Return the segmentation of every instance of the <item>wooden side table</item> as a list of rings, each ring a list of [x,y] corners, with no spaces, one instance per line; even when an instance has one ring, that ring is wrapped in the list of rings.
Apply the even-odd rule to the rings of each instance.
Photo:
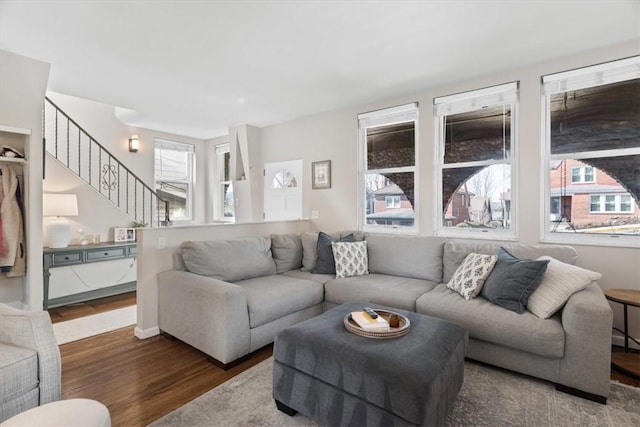
[[[603,292],[607,299],[623,305],[624,323],[624,331],[614,328],[617,331],[623,333],[625,341],[624,352],[616,352],[612,353],[612,366],[632,377],[640,379],[640,352],[629,352],[629,339],[633,340],[636,344],[640,345],[640,343],[632,337],[629,336],[628,325],[628,306],[640,307],[640,291],[627,289],[608,289]]]

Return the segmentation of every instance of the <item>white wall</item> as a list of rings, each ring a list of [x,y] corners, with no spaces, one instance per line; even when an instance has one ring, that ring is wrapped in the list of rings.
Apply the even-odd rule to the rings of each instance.
[[[27,249],[27,276],[23,279],[13,279],[9,281],[5,278],[0,278],[0,301],[22,306],[29,309],[38,310],[42,309],[43,290],[42,249],[42,225],[41,221],[42,207],[42,152],[41,148],[42,134],[42,106],[50,69],[49,64],[9,52],[0,49],[0,125],[28,129],[32,131],[26,146],[25,153],[28,163],[24,166],[26,227]]]
[[[531,66],[441,87],[432,88],[361,106],[317,115],[261,129],[262,155],[264,163],[304,158],[304,175],[303,216],[309,217],[312,209],[320,210],[320,219],[312,221],[314,229],[332,230],[357,227],[357,114],[378,109],[416,101],[420,104],[418,141],[419,147],[419,220],[420,234],[432,235],[438,214],[435,206],[434,163],[435,144],[432,98],[520,80],[520,119],[519,123],[520,147],[518,155],[519,167],[518,193],[520,197],[518,216],[520,243],[539,244],[541,211],[540,206],[542,175],[541,101],[540,78],[543,75],[639,54],[638,45],[634,42]],[[603,289],[616,288],[640,289],[640,249],[574,245],[578,253],[578,265],[604,274],[600,284]],[[327,190],[311,190],[311,161],[332,160],[332,188]],[[630,314],[633,335],[640,338],[640,310],[631,309]],[[619,304],[612,303],[616,326],[622,328],[622,310]]]

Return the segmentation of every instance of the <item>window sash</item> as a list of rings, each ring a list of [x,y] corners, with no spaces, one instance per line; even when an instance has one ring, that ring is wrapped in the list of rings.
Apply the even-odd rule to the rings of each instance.
[[[543,121],[544,127],[542,148],[543,152],[542,173],[544,181],[543,193],[545,201],[541,218],[541,241],[553,243],[594,244],[610,246],[640,247],[640,239],[633,235],[617,233],[606,234],[592,233],[568,233],[556,232],[549,219],[551,186],[548,165],[554,161],[573,159],[578,160],[622,157],[640,155],[640,146],[594,151],[593,149],[568,153],[552,153],[551,128],[551,95],[636,79],[640,77],[640,55],[620,60],[544,76],[541,78],[542,94]],[[595,199],[595,195],[589,198],[589,213],[627,213],[635,211],[633,201],[630,197],[630,211],[622,211],[619,202],[615,211],[604,211],[604,198]],[[596,182],[595,172],[592,182]]]
[[[436,166],[437,198],[435,220],[435,232],[440,235],[488,238],[514,239],[517,235],[517,161],[517,151],[519,82],[512,82],[464,93],[434,98],[434,115],[437,145],[436,154],[437,162]],[[510,199],[508,203],[510,227],[507,229],[461,228],[447,225],[443,204],[443,170],[476,167],[488,167],[493,165],[508,165],[510,169]],[[477,161],[455,162],[445,163],[445,139],[446,135],[445,118],[448,115],[479,110],[485,107],[491,107],[509,104],[511,113],[510,122],[510,148],[509,155],[502,159],[490,159]]]
[[[393,107],[364,113],[358,115],[359,139],[358,149],[360,162],[359,185],[360,212],[359,217],[359,228],[365,230],[373,230],[381,232],[390,231],[394,233],[415,233],[418,229],[418,199],[419,195],[417,174],[418,144],[418,102]],[[414,217],[412,226],[398,225],[367,224],[367,218],[366,175],[375,174],[385,175],[395,173],[413,173],[413,208]],[[367,130],[373,128],[392,125],[407,122],[413,122],[414,130],[414,146],[413,165],[387,168],[369,168],[367,160]]]

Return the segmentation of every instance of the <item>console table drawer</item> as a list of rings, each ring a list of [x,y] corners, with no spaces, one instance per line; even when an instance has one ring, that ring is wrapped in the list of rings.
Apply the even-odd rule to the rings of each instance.
[[[77,264],[82,262],[82,252],[71,252],[73,253],[53,254],[53,265]]]
[[[86,251],[87,261],[95,261],[108,259],[121,258],[125,257],[126,253],[126,248],[122,248],[104,249],[105,250]]]

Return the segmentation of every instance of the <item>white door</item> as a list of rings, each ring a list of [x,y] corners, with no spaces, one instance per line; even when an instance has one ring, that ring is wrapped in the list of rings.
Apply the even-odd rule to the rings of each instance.
[[[265,164],[264,195],[264,216],[266,221],[290,219],[298,219],[302,217],[302,160],[293,160],[295,161],[278,162]]]

